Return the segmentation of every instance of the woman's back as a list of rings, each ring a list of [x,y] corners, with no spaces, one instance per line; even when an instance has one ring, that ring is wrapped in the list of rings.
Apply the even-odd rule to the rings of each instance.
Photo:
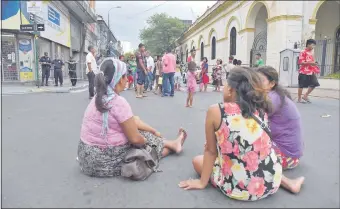
[[[217,140],[218,152],[218,157],[215,163],[212,182],[217,186],[228,196],[235,199],[248,200],[258,200],[276,192],[280,185],[282,174],[282,167],[280,162],[272,148],[272,144],[269,136],[253,118],[244,118],[239,107],[236,103],[225,103],[219,105],[221,110],[222,119],[220,128],[215,132]],[[267,125],[267,117],[265,114],[264,121]],[[254,114],[261,120],[257,112]]]
[[[81,130],[81,140],[87,144],[96,146],[105,147],[108,145],[115,146],[125,145],[128,141],[120,125],[120,124],[132,117],[133,115],[131,108],[127,101],[123,97],[116,95],[109,104],[109,105],[113,107],[109,110],[108,119],[108,130],[105,138],[102,134],[102,130],[103,118],[102,114],[96,109],[95,102],[95,98],[90,102],[86,110],[84,115],[83,122]]]
[[[293,101],[286,97],[285,96],[285,101],[283,106],[281,108],[281,99],[279,95],[274,91],[272,91],[268,94],[270,98],[273,106],[273,110],[269,117],[269,122],[272,133],[273,140],[276,146],[286,155],[290,157],[294,157],[299,158],[302,156],[303,150],[303,146],[301,128],[301,121],[300,114],[296,106]]]

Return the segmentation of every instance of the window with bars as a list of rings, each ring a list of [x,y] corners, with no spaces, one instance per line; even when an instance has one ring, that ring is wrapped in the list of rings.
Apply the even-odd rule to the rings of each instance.
[[[230,32],[230,50],[229,54],[232,55],[236,55],[236,37],[237,39],[236,29],[237,28],[233,27]]]
[[[216,39],[217,38],[213,37],[211,43],[211,58],[212,60],[216,59]]]

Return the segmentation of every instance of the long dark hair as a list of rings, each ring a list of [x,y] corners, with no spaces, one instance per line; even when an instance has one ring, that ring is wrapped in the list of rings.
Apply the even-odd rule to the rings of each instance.
[[[112,81],[115,71],[115,67],[112,60],[106,60],[101,64],[100,69],[101,73],[98,73],[95,78],[96,95],[95,102],[96,107],[99,112],[103,113],[107,111],[109,109],[103,101],[103,97],[108,94],[107,93],[107,88],[111,81]]]
[[[281,102],[280,107],[281,108],[284,106],[286,97],[287,97],[292,100],[290,93],[279,84],[279,76],[277,72],[273,67],[268,66],[264,66],[256,69],[256,71],[262,74],[267,78],[269,82],[274,82],[275,84],[272,88],[271,90],[275,91],[280,97]]]
[[[262,110],[266,112],[270,112],[272,110],[270,101],[264,88],[263,88],[261,79],[259,75],[253,70],[249,68],[245,67],[235,67],[230,73],[227,80],[229,86],[236,90],[236,102],[240,107],[243,117],[248,118],[257,110]]]

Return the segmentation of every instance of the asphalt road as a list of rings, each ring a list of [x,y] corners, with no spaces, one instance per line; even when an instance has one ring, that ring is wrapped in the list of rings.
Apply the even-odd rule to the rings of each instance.
[[[282,189],[274,195],[258,202],[242,202],[229,199],[211,186],[202,191],[183,191],[177,186],[180,181],[196,176],[190,160],[196,155],[202,153],[204,140],[204,124],[205,112],[209,105],[221,101],[222,95],[216,92],[196,94],[193,109],[184,108],[185,93],[177,93],[174,98],[163,98],[152,95],[142,100],[136,100],[131,91],[123,93],[131,105],[135,114],[159,130],[163,135],[170,139],[175,137],[180,126],[186,127],[188,134],[188,138],[186,142],[184,152],[178,156],[173,156],[163,159],[161,166],[163,172],[154,174],[145,182],[134,182],[118,178],[93,178],[83,175],[80,171],[75,160],[76,156],[82,117],[88,101],[86,92],[65,94],[35,94],[4,96],[2,100],[2,207],[140,207],[216,207],[220,208],[243,207],[268,207],[272,208],[281,207],[339,207],[339,100],[314,98],[312,104],[298,104],[303,120],[303,129],[305,144],[305,154],[299,167],[292,171],[284,172],[288,177],[306,176],[306,181],[300,194],[293,195]],[[328,114],[332,117],[322,118],[322,114]]]

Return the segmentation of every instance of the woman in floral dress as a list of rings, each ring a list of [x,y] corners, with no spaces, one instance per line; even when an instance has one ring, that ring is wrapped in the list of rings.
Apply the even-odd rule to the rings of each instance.
[[[267,132],[270,134],[270,130],[265,128],[261,128],[260,123],[267,126],[268,122],[267,116],[264,112],[269,112],[271,108],[266,92],[262,87],[261,79],[254,70],[239,67],[232,70],[224,87],[224,103],[212,105],[208,110],[206,118],[205,128],[206,132],[206,143],[204,156],[198,156],[194,158],[193,163],[196,172],[201,175],[201,179],[180,182],[179,186],[187,190],[192,189],[204,189],[210,180],[213,185],[221,190],[223,194],[231,198],[240,200],[251,201],[259,200],[277,192],[280,185],[294,193],[298,193],[304,180],[303,176],[293,180],[287,178],[282,175],[282,167],[280,159],[277,157]]]

